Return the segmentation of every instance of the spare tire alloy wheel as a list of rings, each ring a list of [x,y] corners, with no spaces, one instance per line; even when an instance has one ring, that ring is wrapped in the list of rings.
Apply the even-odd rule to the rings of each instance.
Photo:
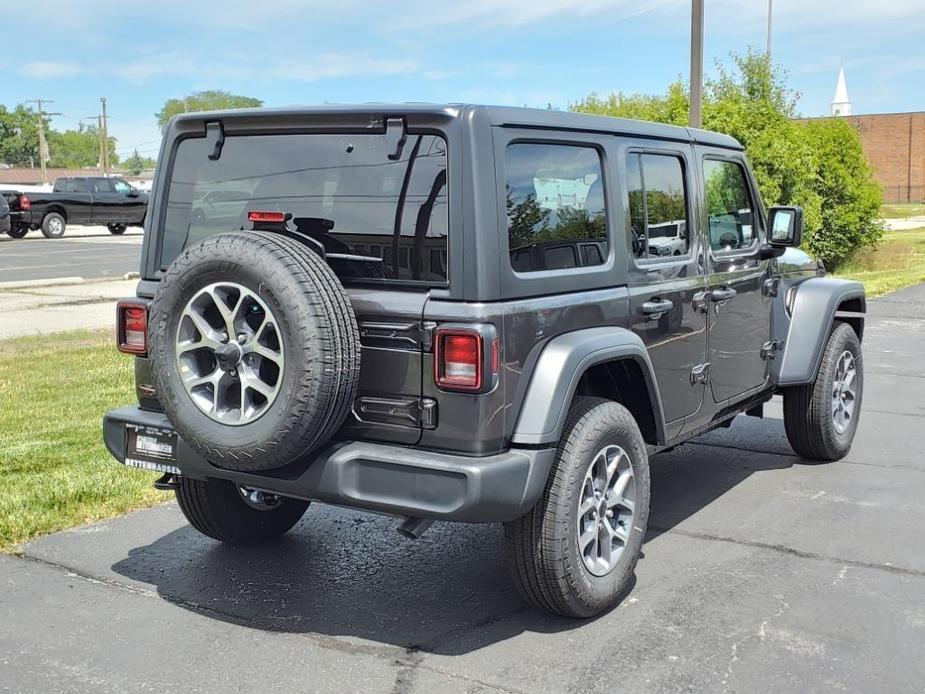
[[[109,232],[114,235],[121,235],[126,231],[127,227],[125,224],[119,223],[113,223],[107,225]]]
[[[317,254],[290,238],[267,232],[230,232],[215,234],[186,248],[165,272],[150,308],[149,351],[154,385],[165,414],[184,442],[210,463],[224,469],[257,472],[311,459],[311,454],[329,441],[348,415],[358,388],[361,353],[359,331],[348,295],[331,268]]]
[[[198,408],[214,421],[236,426],[246,424],[259,418],[272,406],[279,392],[285,360],[276,318],[260,297],[245,286],[232,282],[221,282],[206,286],[194,295],[183,310],[178,326],[176,340],[177,367],[187,393]]]

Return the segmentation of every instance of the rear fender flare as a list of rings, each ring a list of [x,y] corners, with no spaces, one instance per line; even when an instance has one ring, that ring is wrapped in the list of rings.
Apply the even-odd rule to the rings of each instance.
[[[644,344],[639,336],[625,328],[613,327],[600,327],[579,330],[563,334],[553,339],[545,346],[536,363],[518,416],[511,443],[525,445],[538,445],[558,442],[563,432],[569,408],[582,375],[590,368],[601,363],[630,358],[638,363],[645,379],[650,401],[654,409],[656,432],[658,441],[665,441],[664,417],[654,370]]]

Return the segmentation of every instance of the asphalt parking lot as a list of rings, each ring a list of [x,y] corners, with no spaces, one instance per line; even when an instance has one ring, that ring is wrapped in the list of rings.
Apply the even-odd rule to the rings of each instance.
[[[523,606],[503,568],[500,527],[437,524],[418,542],[398,537],[389,518],[316,505],[290,535],[261,549],[233,550],[195,534],[173,504],[35,540],[18,557],[0,556],[0,688],[16,691],[220,691],[467,692],[922,691],[925,680],[925,361],[925,284],[872,302],[864,342],[866,380],[862,418],[854,448],[844,461],[819,466],[795,458],[784,437],[779,402],[769,405],[764,419],[738,417],[734,425],[653,459],[650,531],[631,594],[613,612],[591,621],[560,620]]]
[[[0,234],[0,282],[13,282],[80,277],[87,279],[121,279],[127,272],[138,272],[142,237],[142,229],[130,227],[122,236],[115,236],[109,233],[105,227],[68,227],[65,236],[59,239],[45,239],[39,231],[32,231],[22,239],[13,239],[4,234]]]

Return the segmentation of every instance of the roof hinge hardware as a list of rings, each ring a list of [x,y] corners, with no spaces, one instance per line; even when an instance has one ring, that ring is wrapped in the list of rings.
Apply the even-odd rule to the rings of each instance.
[[[216,161],[220,158],[225,139],[224,135],[223,124],[219,121],[214,121],[205,123],[205,131],[208,144],[211,145],[211,153],[207,156],[211,161]]]
[[[767,342],[762,346],[760,354],[761,358],[766,361],[775,359],[776,353],[783,349],[783,344],[782,340],[773,340]]]
[[[704,384],[708,383],[710,376],[710,363],[706,362],[697,365],[692,368],[690,375],[691,384],[695,385],[699,383]]]
[[[388,159],[395,161],[400,159],[407,139],[407,130],[404,118],[388,118],[386,121],[386,137],[388,152]]]

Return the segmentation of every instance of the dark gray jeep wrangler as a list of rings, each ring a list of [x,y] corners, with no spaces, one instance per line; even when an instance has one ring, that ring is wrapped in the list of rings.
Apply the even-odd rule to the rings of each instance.
[[[502,523],[513,578],[527,602],[563,615],[590,616],[612,607],[629,584],[646,531],[649,502],[648,457],[745,414],[760,416],[763,403],[782,392],[786,433],[799,456],[837,460],[850,448],[860,414],[865,295],[858,283],[825,278],[823,268],[799,250],[803,216],[800,208],[764,208],[739,142],[719,134],[649,123],[558,112],[463,105],[369,107],[234,111],[180,116],[170,124],[164,142],[146,225],[138,296],[118,305],[118,347],[134,355],[139,405],[106,414],[105,443],[119,462],[161,472],[193,527],[213,538],[233,544],[261,543],[290,530],[313,500],[401,516],[401,532],[416,538],[434,520]]]

